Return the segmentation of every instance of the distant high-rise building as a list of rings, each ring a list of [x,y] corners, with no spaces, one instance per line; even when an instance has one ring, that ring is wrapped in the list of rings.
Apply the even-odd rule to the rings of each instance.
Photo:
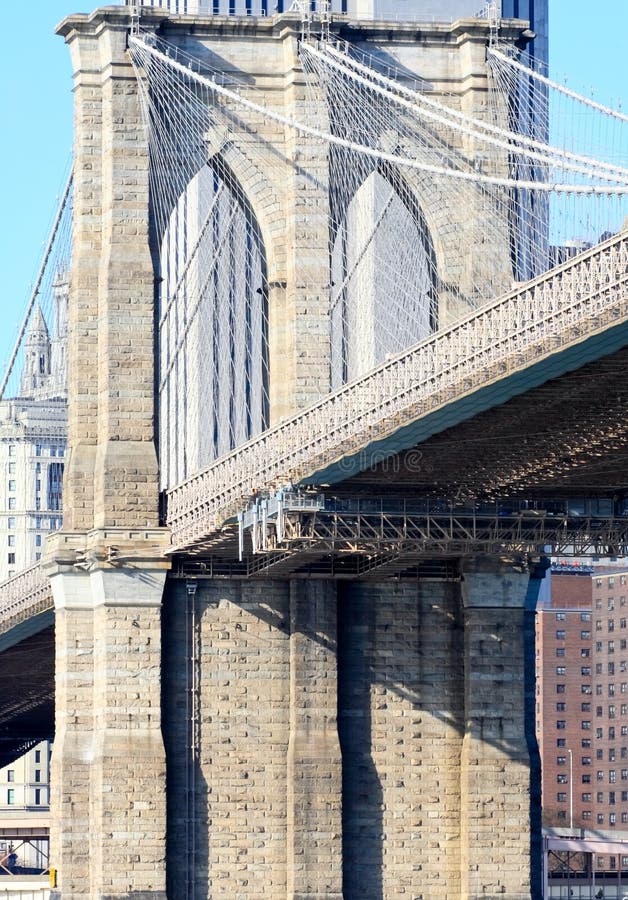
[[[38,561],[42,553],[46,534],[61,527],[62,482],[67,431],[67,401],[65,349],[67,340],[67,283],[59,278],[54,288],[55,302],[52,336],[39,307],[34,311],[26,336],[18,396],[0,402],[0,472],[5,475],[0,480],[0,582]]]
[[[47,533],[60,527],[62,522],[62,482],[67,435],[67,415],[66,358],[68,287],[66,278],[58,278],[54,286],[53,322],[49,328],[39,307],[34,310],[24,342],[23,363],[17,396],[0,402],[0,485],[0,582],[37,562],[42,554]],[[0,770],[0,825],[9,828],[16,821],[34,821],[41,832],[40,823],[49,811],[49,768],[50,742],[42,742],[29,750],[24,756]],[[17,867],[46,867],[47,849],[41,840],[0,842],[0,865],[15,851]]]
[[[628,831],[628,568],[555,565],[551,569],[549,599],[541,606],[537,620],[537,734],[542,763],[542,799],[544,825],[605,830]]]

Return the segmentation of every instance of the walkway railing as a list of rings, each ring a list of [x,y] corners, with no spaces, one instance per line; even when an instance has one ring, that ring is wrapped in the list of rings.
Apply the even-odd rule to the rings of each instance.
[[[0,634],[7,632],[21,622],[31,618],[37,614],[53,608],[53,598],[49,580],[42,570],[39,563],[29,568],[24,570],[0,585]]]
[[[349,384],[269,430],[167,492],[167,523],[171,528],[174,547],[187,547],[209,536],[255,492],[272,491],[289,484],[297,484],[344,457],[350,456],[432,411],[491,382],[497,381],[559,350],[623,322],[628,314],[628,234],[624,232],[540,277],[526,283]]]

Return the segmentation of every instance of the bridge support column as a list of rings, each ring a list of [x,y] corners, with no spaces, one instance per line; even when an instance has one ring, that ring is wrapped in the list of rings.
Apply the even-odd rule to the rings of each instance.
[[[342,897],[342,768],[337,723],[337,606],[336,585],[330,581],[292,581],[290,596],[290,732],[288,752],[288,900],[329,900]]]
[[[51,580],[55,604],[55,638],[56,642],[55,681],[55,717],[56,721],[54,747],[51,763],[50,798],[51,815],[50,834],[50,865],[59,868],[62,862],[65,896],[81,895],[89,881],[90,871],[89,836],[90,832],[89,799],[91,770],[90,759],[93,734],[93,707],[92,684],[94,642],[89,577],[85,571],[73,570],[70,574],[56,575]]]
[[[59,872],[58,889],[51,896],[57,900],[83,897],[92,900],[165,900],[165,756],[161,734],[161,636],[160,607],[167,565],[156,551],[164,532],[145,534],[145,556],[137,551],[142,536],[125,535],[136,551],[131,557],[131,544],[124,548],[124,533],[90,532],[86,549],[76,553],[82,536],[57,535],[57,559],[47,563],[55,598],[56,624],[57,733],[53,755],[51,814],[51,863]],[[107,553],[120,553],[120,564],[102,562]],[[65,554],[58,548],[65,543]]]
[[[465,636],[464,652],[465,672],[465,729],[461,762],[461,855],[462,871],[461,898],[473,900],[477,897],[506,895],[513,900],[529,898],[531,893],[531,870],[534,866],[531,835],[531,823],[539,773],[534,737],[533,651],[534,607],[539,582],[530,578],[526,567],[480,558],[465,564],[462,588]]]

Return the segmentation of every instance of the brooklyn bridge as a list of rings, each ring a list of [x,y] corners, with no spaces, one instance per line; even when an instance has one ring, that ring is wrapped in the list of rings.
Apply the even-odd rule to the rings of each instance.
[[[627,416],[628,292],[628,117],[553,83],[529,53],[530,23],[500,17],[494,7],[454,22],[381,21],[300,3],[273,16],[248,8],[235,14],[124,5],[68,17],[58,27],[73,57],[75,108],[74,166],[41,270],[68,276],[68,451],[64,474],[62,527],[50,535],[42,561],[0,586],[0,763],[54,734],[51,785],[51,857],[58,898],[418,898],[541,898],[540,766],[534,731],[534,617],[538,590],[550,557],[628,556]],[[2,390],[6,399],[25,352],[19,342]],[[36,291],[23,328],[46,300]]]

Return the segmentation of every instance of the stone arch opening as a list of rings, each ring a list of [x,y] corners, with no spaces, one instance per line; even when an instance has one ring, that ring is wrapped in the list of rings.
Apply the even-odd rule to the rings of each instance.
[[[160,433],[159,452],[161,488],[168,488],[201,469],[268,427],[268,269],[266,251],[258,219],[242,186],[219,154],[215,156],[191,179],[174,206],[162,238],[158,336],[159,364],[158,382]]]
[[[336,227],[332,236],[331,263],[332,280],[330,314],[332,387],[336,388],[382,362],[387,356],[400,352],[428,335],[438,325],[438,293],[436,256],[430,231],[417,198],[393,166],[384,163],[374,168],[336,210]]]

